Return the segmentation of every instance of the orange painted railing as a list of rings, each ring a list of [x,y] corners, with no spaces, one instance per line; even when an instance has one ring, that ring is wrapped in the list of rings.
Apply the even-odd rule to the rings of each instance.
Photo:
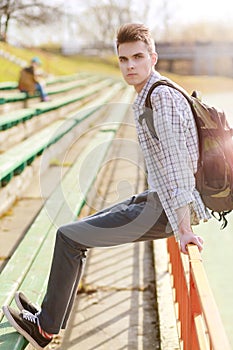
[[[173,237],[167,240],[167,244],[169,256],[169,269],[171,276],[176,314],[181,350],[230,350],[230,345],[223,326],[216,303],[213,296],[202,262],[201,255],[195,245],[188,245],[188,256],[181,253],[178,244]]]

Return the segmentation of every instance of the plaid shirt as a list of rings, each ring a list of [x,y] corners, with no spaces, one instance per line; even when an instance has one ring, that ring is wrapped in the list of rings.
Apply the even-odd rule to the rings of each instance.
[[[133,106],[136,127],[139,141],[145,160],[148,173],[148,183],[151,190],[157,192],[172,228],[177,239],[178,237],[178,224],[177,220],[176,209],[189,204],[192,224],[198,224],[201,219],[207,220],[210,216],[202,201],[199,193],[195,188],[195,179],[194,174],[197,169],[198,153],[198,137],[195,122],[189,105],[183,95],[174,89],[162,85],[158,87],[152,92],[151,99],[152,103],[154,124],[156,135],[152,135],[147,126],[145,119],[142,120],[142,125],[139,121],[139,117],[145,109],[144,105],[147,94],[152,84],[157,81],[163,78],[158,72],[153,71],[149,79],[141,91],[137,96]]]

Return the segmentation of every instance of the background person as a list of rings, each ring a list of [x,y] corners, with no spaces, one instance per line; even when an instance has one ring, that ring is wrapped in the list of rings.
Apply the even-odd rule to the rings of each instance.
[[[45,83],[44,76],[43,72],[41,68],[41,62],[39,58],[35,57],[31,59],[31,65],[22,69],[20,73],[18,87],[21,92],[25,92],[30,95],[35,95],[36,92],[38,92],[42,101],[48,101],[49,99],[45,90]]]

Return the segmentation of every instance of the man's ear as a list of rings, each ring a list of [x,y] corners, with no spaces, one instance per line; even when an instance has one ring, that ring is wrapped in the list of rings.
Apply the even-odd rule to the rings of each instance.
[[[152,58],[152,64],[153,66],[157,64],[158,58],[158,54],[155,52],[153,52],[151,56]]]

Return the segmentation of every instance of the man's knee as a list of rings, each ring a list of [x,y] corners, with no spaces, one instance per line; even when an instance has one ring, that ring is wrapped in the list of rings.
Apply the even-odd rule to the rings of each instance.
[[[74,228],[73,227],[72,229],[70,224],[66,225],[64,225],[59,227],[57,231],[57,240],[62,240],[64,243],[69,245],[76,249],[85,250],[89,247],[88,246],[78,241],[77,240],[78,235],[77,234],[78,225],[76,225],[75,236],[76,239],[72,239],[72,232],[74,232]]]

